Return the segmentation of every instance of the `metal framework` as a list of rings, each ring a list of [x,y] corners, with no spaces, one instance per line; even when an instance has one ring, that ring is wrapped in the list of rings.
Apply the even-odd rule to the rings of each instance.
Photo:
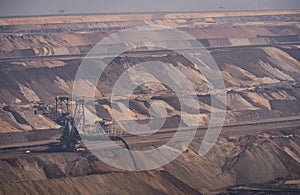
[[[56,96],[55,99],[55,108],[56,122],[62,126],[63,126],[63,134],[61,138],[61,141],[63,146],[66,150],[73,151],[75,148],[76,143],[80,140],[80,135],[79,137],[78,128],[80,131],[84,131],[85,127],[84,102],[84,98],[77,98],[75,103],[75,107],[74,111],[73,116],[70,115],[69,108],[69,97],[67,96]]]
[[[84,97],[80,97],[82,98],[76,98],[74,113],[73,117],[74,119],[75,125],[78,131],[81,132],[85,132],[85,115],[84,108],[85,104]]]
[[[58,95],[55,98],[55,110],[50,111],[52,107],[47,107],[43,104],[37,105],[38,111],[42,110],[44,115],[45,114],[51,119],[56,122],[63,127],[63,134],[60,139],[61,141],[61,145],[64,150],[70,151],[74,151],[80,144],[80,139],[81,141],[80,135],[86,136],[90,138],[98,135],[102,135],[104,133],[112,139],[115,140],[123,134],[123,130],[116,124],[109,120],[105,120],[99,121],[99,124],[86,124],[85,117],[85,97],[79,97],[75,98],[75,101],[73,105],[73,114],[70,114],[69,108],[70,102],[68,96]],[[102,130],[97,126],[100,125],[104,128],[104,132],[99,132]],[[36,111],[35,109],[36,114],[40,114]]]
[[[69,115],[69,97],[67,96],[56,96],[55,99],[55,108],[57,117],[64,115]]]

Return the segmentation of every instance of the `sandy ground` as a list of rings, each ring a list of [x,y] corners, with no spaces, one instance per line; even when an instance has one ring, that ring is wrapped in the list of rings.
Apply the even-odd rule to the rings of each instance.
[[[34,115],[34,106],[38,100],[51,104],[56,94],[71,94],[74,77],[84,55],[98,42],[108,35],[122,29],[133,26],[148,24],[158,24],[178,28],[198,39],[207,47],[222,73],[227,94],[227,109],[225,122],[228,124],[280,117],[300,116],[300,97],[299,11],[275,11],[208,13],[182,13],[64,16],[20,18],[1,18],[0,42],[4,45],[0,50],[0,125],[1,143],[56,140],[59,126],[44,115]],[[0,191],[5,194],[20,192],[32,194],[54,194],[59,193],[70,194],[109,194],[125,193],[130,194],[152,193],[159,194],[193,194],[224,191],[230,186],[240,185],[246,187],[253,183],[265,184],[275,182],[276,187],[300,189],[296,181],[300,179],[299,154],[299,128],[295,122],[292,126],[283,126],[275,131],[269,131],[267,124],[262,132],[257,129],[246,129],[237,127],[234,131],[225,133],[219,137],[218,142],[207,155],[201,156],[197,153],[201,139],[200,135],[181,156],[171,163],[157,170],[141,172],[128,172],[115,169],[103,163],[87,152],[78,153],[36,152],[25,154],[23,150],[9,153],[0,161]],[[96,108],[99,118],[112,119],[112,109],[109,102],[110,92],[117,78],[129,67],[145,61],[161,61],[173,65],[190,79],[197,92],[199,106],[190,105],[195,109],[200,109],[201,113],[193,117],[199,117],[200,125],[206,125],[209,121],[211,104],[206,78],[195,66],[178,54],[149,51],[151,52],[127,53],[113,60],[100,79],[98,85]],[[139,87],[131,98],[131,115],[133,120],[144,122],[150,118],[149,108],[152,103],[158,103],[168,108],[165,114],[158,106],[152,111],[159,116],[167,115],[166,129],[177,125],[180,118],[180,103],[167,87],[158,84],[148,83]],[[121,113],[126,108],[120,100],[117,105]],[[88,105],[85,112],[89,115],[96,111]],[[82,85],[88,85],[90,81],[82,79]],[[11,132],[23,132],[20,138]],[[164,44],[172,44],[177,42],[172,39]],[[56,132],[46,133],[54,128]],[[229,190],[236,191],[237,187],[233,187]],[[247,134],[238,134],[238,130]],[[150,148],[156,147],[150,143]],[[138,150],[139,144],[135,144]],[[280,185],[276,183],[279,179]]]

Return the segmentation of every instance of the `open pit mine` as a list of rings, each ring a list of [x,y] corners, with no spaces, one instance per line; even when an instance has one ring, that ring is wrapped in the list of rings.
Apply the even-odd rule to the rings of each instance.
[[[256,194],[300,194],[300,10],[267,11],[178,13],[113,14],[97,15],[71,15],[0,18],[0,194],[6,194],[232,194],[247,193]],[[165,117],[165,122],[158,132],[145,136],[134,136],[125,131],[117,123],[112,112],[113,106],[120,113],[128,113],[122,99],[111,104],[111,91],[118,78],[129,68],[146,61],[159,61],[173,66],[187,77],[194,87],[199,106],[193,108],[200,112],[190,113],[200,121],[193,142],[173,161],[156,169],[140,171],[128,171],[116,168],[96,157],[85,145],[82,140],[81,128],[89,129],[88,121],[89,115],[97,115],[97,120],[104,130],[104,134],[123,148],[136,151],[153,149],[164,145],[175,133],[181,120],[186,131],[190,130],[181,116],[181,103],[169,87],[159,83],[145,83],[136,88],[130,98],[130,120],[143,124],[151,120],[152,114]],[[200,42],[214,59],[222,75],[226,93],[226,114],[221,133],[216,142],[207,154],[201,156],[198,151],[210,120],[212,107],[207,80],[204,74],[191,62],[182,55],[176,52],[159,48],[143,48],[126,52],[112,59],[98,81],[94,101],[82,97],[75,100],[72,97],[73,85],[77,70],[86,55],[97,43],[109,36],[122,30],[143,25],[158,25],[165,26],[185,32]],[[165,45],[177,42],[171,37],[166,37]],[[151,106],[154,102],[167,108],[165,113],[157,106]],[[89,80],[83,78],[80,82],[83,86],[90,85]],[[109,48],[122,47],[113,43]],[[82,123],[76,123],[76,119],[80,119]]]

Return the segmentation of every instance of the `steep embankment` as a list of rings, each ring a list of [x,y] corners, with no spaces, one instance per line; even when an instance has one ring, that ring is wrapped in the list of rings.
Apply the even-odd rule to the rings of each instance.
[[[299,43],[300,27],[299,23],[300,11],[206,13],[140,14],[85,16],[63,16],[23,18],[0,18],[0,41],[3,45],[0,50],[0,132],[7,132],[54,128],[58,126],[44,116],[34,115],[33,111],[36,101],[50,102],[57,93],[71,94],[74,77],[84,55],[98,42],[108,35],[125,28],[147,24],[156,24],[170,26],[188,33],[200,41],[209,51],[222,72],[227,93],[227,110],[226,123],[300,114],[300,64]],[[239,131],[221,136],[210,152],[202,157],[197,153],[201,139],[196,139],[188,149],[173,162],[157,170],[141,172],[125,172],[109,167],[88,153],[2,153],[0,163],[0,192],[5,194],[24,193],[32,194],[75,193],[109,193],[118,194],[122,193],[135,194],[149,193],[160,194],[190,194],[222,191],[231,186],[280,181],[282,185],[295,183],[300,177],[300,167],[299,128],[272,132],[251,133],[247,135]],[[181,56],[172,52],[151,54],[142,53],[136,54],[126,53],[114,59],[101,78],[98,85],[96,108],[99,117],[111,119],[112,113],[109,94],[117,78],[129,67],[145,61],[156,60],[172,64],[191,80],[198,94],[199,108],[202,114],[198,115],[202,126],[208,122],[211,103],[205,78],[195,66]],[[178,100],[166,86],[152,83],[147,83],[137,88],[131,98],[131,113],[134,120],[148,120],[150,115],[148,110],[151,103],[156,102],[164,105],[167,109],[167,128],[179,122],[180,105]],[[16,143],[30,140],[35,132],[25,132],[21,138],[9,133],[9,138]],[[48,134],[41,133],[34,139],[44,140]],[[120,100],[116,105],[121,112],[125,105]],[[155,114],[160,115],[162,111],[158,108],[154,108]],[[58,134],[51,131],[51,139],[55,139]],[[93,111],[89,103],[86,111]],[[1,143],[10,143],[2,138]],[[176,42],[170,38],[169,44]],[[89,82],[83,79],[82,84]],[[111,45],[117,47],[123,45]]]
[[[6,194],[21,192],[33,194],[48,193],[127,193],[156,193],[160,194],[171,193],[184,193],[193,194],[201,192],[203,193],[225,189],[229,186],[242,185],[246,185],[258,183],[266,183],[278,179],[284,181],[293,180],[300,177],[300,166],[299,130],[286,130],[275,132],[267,132],[241,136],[235,135],[222,135],[209,153],[201,158],[196,152],[200,142],[198,138],[180,157],[168,165],[156,170],[144,172],[126,172],[114,169],[103,163],[90,154],[84,153],[47,153],[47,155],[37,154],[23,155],[23,157],[8,157],[0,161],[1,170],[0,173],[0,191]]]
[[[261,118],[286,116],[299,114],[300,107],[299,98],[300,94],[299,87],[300,70],[299,55],[299,37],[300,31],[298,23],[299,17],[298,11],[275,12],[233,13],[145,14],[138,20],[130,20],[134,15],[125,15],[121,17],[115,15],[74,17],[70,16],[65,18],[60,17],[44,18],[31,18],[27,20],[20,18],[10,19],[12,18],[1,19],[0,40],[3,45],[0,52],[0,61],[1,65],[0,76],[0,102],[6,103],[24,103],[40,101],[50,102],[56,94],[71,94],[74,77],[82,59],[74,56],[61,57],[61,55],[84,55],[98,42],[108,35],[124,28],[147,24],[161,24],[177,28],[192,35],[207,47],[222,73],[227,92],[227,123]],[[190,79],[199,95],[201,126],[209,121],[210,103],[207,85],[205,78],[194,65],[181,56],[175,53],[159,53],[155,55],[147,53],[124,55],[114,59],[98,82],[96,97],[103,99],[97,102],[96,109],[100,118],[111,118],[111,105],[107,102],[111,90],[117,78],[129,67],[145,61],[159,61],[172,64],[176,67]],[[171,118],[178,115],[180,108],[177,100],[173,97],[165,86],[152,83],[148,83],[141,86],[135,91],[136,95],[132,100],[132,115],[134,120],[142,120],[149,119],[148,107],[155,101],[165,105],[168,111],[167,116]],[[1,131],[13,131],[17,128],[25,130],[35,129],[35,125],[27,126],[17,121],[16,125],[12,116],[8,118],[2,122],[7,128],[2,128]],[[125,107],[121,101],[117,106],[121,110]],[[2,110],[0,114],[7,116],[10,112]],[[15,109],[21,115],[28,115],[19,109]],[[28,117],[27,123],[38,118]],[[42,123],[41,127],[48,127],[49,123]],[[172,44],[175,40],[169,39],[167,44]],[[84,79],[81,84],[89,84]],[[110,47],[116,47],[121,46],[117,44]],[[63,22],[69,20],[68,24]]]

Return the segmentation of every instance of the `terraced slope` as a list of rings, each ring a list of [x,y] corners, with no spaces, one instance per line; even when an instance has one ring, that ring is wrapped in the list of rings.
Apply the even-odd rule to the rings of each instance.
[[[298,22],[299,18],[298,11],[275,12],[234,13],[219,14],[199,13],[182,14],[144,15],[138,20],[131,20],[133,16],[129,14],[121,18],[116,15],[73,17],[53,17],[50,23],[48,18],[31,18],[27,21],[21,18],[12,19],[8,18],[1,19],[0,39],[3,46],[0,52],[0,61],[1,65],[0,76],[0,102],[7,103],[26,103],[40,101],[50,102],[57,93],[71,94],[75,75],[83,57],[94,45],[108,35],[126,27],[148,24],[159,24],[174,27],[190,34],[199,40],[211,53],[222,73],[227,92],[228,106],[227,123],[235,121],[251,120],[261,118],[286,116],[299,114],[299,78],[300,73],[299,52],[299,37],[300,31]],[[209,119],[209,114],[210,109],[207,84],[203,75],[188,61],[176,53],[158,53],[154,55],[149,52],[133,54],[129,53],[114,59],[99,82],[97,96],[102,99],[97,105],[98,114],[100,118],[111,118],[111,105],[100,103],[107,99],[117,77],[129,67],[144,61],[157,60],[173,65],[190,78],[199,95],[199,99],[201,110],[201,124],[206,124]],[[158,101],[168,107],[168,117],[173,117],[179,114],[180,108],[172,96],[162,94],[170,94],[167,88],[161,85],[153,84],[148,84],[140,87],[136,98],[132,100],[135,106],[132,111],[135,120],[143,120],[149,118],[148,107],[153,100]],[[64,20],[71,21],[65,25]],[[170,44],[177,40],[169,40]],[[10,131],[8,128],[1,131]],[[121,102],[118,106],[123,107]],[[44,20],[45,24],[40,23]]]
[[[48,103],[58,94],[71,94],[75,75],[83,58],[94,45],[110,34],[129,27],[147,24],[158,24],[176,28],[192,35],[204,45],[213,57],[222,73],[227,93],[227,110],[225,123],[244,122],[255,120],[300,115],[300,23],[300,11],[201,13],[99,15],[95,16],[64,16],[21,18],[0,18],[0,96],[0,132],[14,139],[12,132],[60,128],[47,117],[33,114],[33,108],[37,101],[44,101]],[[202,139],[195,139],[192,145],[178,158],[170,164],[157,170],[141,172],[125,172],[109,167],[88,153],[34,153],[29,154],[19,153],[1,153],[0,168],[0,192],[7,194],[22,192],[31,194],[58,193],[120,193],[137,194],[144,193],[167,194],[192,194],[227,191],[231,192],[259,184],[259,189],[272,184],[278,187],[299,190],[299,166],[299,128],[295,126],[274,131],[263,130],[253,132],[250,128],[245,133],[243,128],[221,135],[217,143],[207,155],[201,156],[196,152]],[[91,106],[91,101],[87,103],[86,115],[96,112],[99,118],[113,119],[110,101],[110,92],[117,78],[129,67],[142,62],[157,60],[171,64],[177,68],[189,78],[197,92],[200,114],[196,115],[200,120],[200,125],[206,125],[210,118],[211,102],[205,77],[195,66],[181,56],[173,52],[142,51],[125,53],[113,60],[100,79],[97,86],[96,111]],[[162,104],[167,108],[165,128],[175,128],[180,120],[180,104],[168,87],[155,83],[147,83],[137,88],[131,98],[131,113],[133,120],[144,122],[150,119],[149,106],[155,102]],[[158,106],[152,109],[157,116],[165,115]],[[30,140],[28,136],[36,133],[24,132],[22,141]],[[117,105],[119,111],[124,110],[124,103],[120,100]],[[8,143],[5,139],[1,137],[1,143]],[[88,80],[82,80],[82,84],[88,84]],[[35,139],[45,139],[44,135]],[[169,39],[170,44],[177,40]],[[110,47],[123,46],[119,44]]]
[[[296,179],[300,177],[299,140],[299,129],[295,130],[258,133],[250,135],[222,135],[219,139],[217,143],[209,153],[202,157],[196,152],[201,139],[197,139],[180,157],[168,165],[156,170],[144,172],[125,172],[112,168],[98,160],[93,156],[87,153],[53,153],[25,155],[17,157],[10,157],[0,160],[0,167],[2,168],[0,172],[0,188],[2,193],[7,194],[18,192],[34,194],[46,194],[61,193],[65,194],[88,193],[126,193],[133,194],[131,193],[183,194],[194,194],[225,191],[228,186],[245,185],[261,183],[267,183],[276,179],[281,181],[281,191],[285,188],[289,189],[299,188],[299,183]],[[288,183],[295,183],[289,186]]]

